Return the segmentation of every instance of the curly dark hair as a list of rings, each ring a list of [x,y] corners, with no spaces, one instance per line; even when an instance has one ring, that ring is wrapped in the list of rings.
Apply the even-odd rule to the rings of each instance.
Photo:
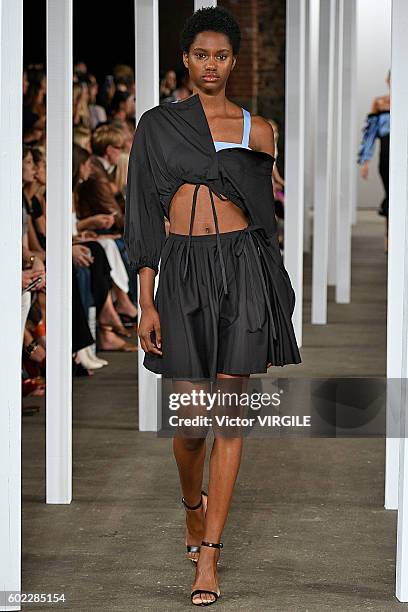
[[[229,39],[233,50],[233,54],[237,55],[240,49],[241,37],[241,33],[238,23],[231,13],[225,9],[217,6],[218,7],[205,7],[200,9],[195,12],[186,20],[180,36],[180,45],[183,52],[188,53],[191,45],[198,34],[205,31],[213,31],[225,34]]]

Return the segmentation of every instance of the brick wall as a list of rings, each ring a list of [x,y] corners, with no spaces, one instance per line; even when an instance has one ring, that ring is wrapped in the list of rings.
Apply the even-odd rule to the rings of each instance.
[[[258,31],[257,8],[257,0],[248,0],[244,1],[234,0],[222,0],[217,3],[230,11],[236,18],[240,26],[242,37],[240,52],[238,56],[237,63],[229,79],[226,92],[228,97],[238,104],[245,106],[253,113],[257,113],[258,91],[258,63],[257,40]]]
[[[279,168],[283,172],[284,152],[285,85],[285,50],[286,0],[219,0],[219,4],[231,12],[238,20],[242,34],[242,43],[236,67],[231,75],[227,89],[227,96],[238,104],[245,106],[254,114],[259,114],[266,118],[273,118],[278,124],[280,132],[279,143]]]

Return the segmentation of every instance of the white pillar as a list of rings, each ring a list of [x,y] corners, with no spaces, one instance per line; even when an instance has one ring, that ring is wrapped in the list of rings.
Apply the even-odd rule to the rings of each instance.
[[[386,453],[387,451],[386,472],[388,499],[398,503],[397,551],[396,564],[396,596],[401,601],[408,602],[408,459],[406,415],[406,385],[408,373],[408,260],[407,256],[408,242],[408,117],[406,111],[408,103],[408,83],[406,77],[406,59],[408,52],[408,3],[404,0],[393,0],[392,9],[391,113],[390,158],[389,244],[388,265],[388,321],[387,378],[401,378],[403,390],[401,408],[402,412],[401,419],[404,425],[399,442],[399,458],[397,454],[398,438],[387,439]],[[398,497],[396,493],[395,480],[399,470]],[[387,405],[389,419],[392,406]]]
[[[321,0],[320,4],[319,25],[319,43],[316,116],[315,133],[316,142],[315,151],[314,208],[313,241],[312,299],[312,324],[327,323],[327,285],[328,263],[328,239],[330,203],[332,131],[331,121],[333,98],[332,92],[333,88],[334,28],[334,0]]]
[[[196,11],[202,8],[207,7],[213,7],[217,6],[217,0],[194,0],[194,11]]]
[[[357,113],[357,21],[357,16],[358,4],[355,0],[351,0],[351,5],[348,9],[349,14],[351,12],[350,25],[351,30],[350,34],[351,38],[349,51],[351,59],[350,64],[350,78],[351,82],[350,89],[350,104],[352,111],[350,115],[350,121],[349,126],[352,136],[350,146],[350,150],[355,160],[358,149],[361,133],[358,128]],[[351,210],[351,222],[354,226],[357,222],[357,182],[359,174],[359,167],[355,163],[353,171],[353,164],[348,178],[349,182]]]
[[[356,182],[356,141],[354,132],[356,108],[355,104],[356,96],[355,70],[356,60],[355,54],[356,46],[355,36],[356,30],[356,5],[354,0],[340,0],[339,13],[339,40],[338,93],[337,120],[337,131],[340,136],[337,142],[337,154],[338,172],[336,178],[336,256],[337,264],[336,293],[335,298],[337,303],[349,303],[351,298],[351,243],[352,201],[355,193],[352,188]]]
[[[2,285],[0,293],[0,309],[3,321],[2,332],[3,351],[0,356],[0,384],[2,391],[0,415],[0,591],[21,591],[21,283],[22,185],[21,167],[22,163],[22,11],[22,0],[0,0],[0,7],[0,198],[2,214],[2,234],[0,242],[0,258],[2,274]],[[5,606],[4,596],[0,594],[0,610],[21,610],[20,605]]]
[[[145,111],[159,104],[159,40],[158,17],[158,0],[135,0],[135,66],[136,88],[136,116],[137,122]],[[138,361],[138,389],[139,431],[156,431],[158,427],[157,418],[158,392],[158,381],[162,377],[149,371],[143,365],[144,353],[139,342]],[[159,274],[155,281],[155,290],[157,290]],[[140,296],[140,285],[138,276],[138,293]]]
[[[315,2],[305,2],[305,80],[305,101],[304,116],[309,118],[304,123],[304,221],[303,236],[303,250],[306,254],[311,252],[311,240],[312,232],[311,213],[313,200],[314,150],[314,124],[316,120],[312,96],[313,92],[313,80],[315,76],[316,68],[314,64],[314,53],[313,26]]]
[[[303,232],[304,210],[304,141],[305,119],[304,113],[305,95],[305,3],[297,0],[287,0],[286,9],[286,70],[285,173],[285,186],[284,262],[296,294],[296,304],[293,318],[294,328],[298,344],[302,345],[302,313],[303,291]]]
[[[408,21],[408,4],[403,0],[393,0],[392,12],[391,61],[391,123],[390,146],[390,196],[388,270],[387,339],[387,379],[393,379],[395,387],[397,379],[407,377],[401,368],[403,357],[403,343],[407,332],[403,327],[404,289],[404,265],[406,253],[405,234],[405,226],[407,203],[406,197],[408,188],[407,169],[408,144],[407,140],[408,120],[406,111],[408,99],[408,82],[406,78],[406,57],[408,46],[408,41],[405,29]],[[385,485],[385,508],[390,509],[398,509],[399,438],[386,438]],[[390,393],[387,397],[387,421],[399,418],[398,405],[396,410],[394,397]]]
[[[72,51],[72,0],[47,0],[47,383],[46,406],[46,495],[47,503],[70,503],[72,499],[72,76],[73,72]]]
[[[337,191],[337,178],[339,174],[338,164],[340,160],[338,148],[342,135],[338,125],[338,118],[341,111],[339,107],[341,102],[338,99],[338,95],[341,84],[339,76],[339,70],[341,62],[341,56],[340,33],[339,29],[340,23],[340,0],[333,0],[334,22],[333,34],[334,38],[333,45],[333,70],[332,111],[330,119],[332,133],[330,159],[329,213],[328,244],[328,265],[327,284],[331,286],[336,285],[337,275],[339,262],[336,257],[337,251],[337,233],[336,229],[337,219],[337,209],[340,203]]]

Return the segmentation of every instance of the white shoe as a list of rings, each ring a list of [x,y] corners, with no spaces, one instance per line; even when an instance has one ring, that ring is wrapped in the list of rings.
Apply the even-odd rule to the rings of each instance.
[[[87,354],[86,349],[82,349],[77,352],[77,358],[78,358],[81,365],[86,369],[92,370],[99,369],[103,367],[103,364],[98,363],[89,357],[88,352]]]
[[[107,366],[109,363],[109,362],[103,359],[101,359],[94,354],[90,346],[89,346],[84,349],[86,352],[87,350],[88,357],[89,355],[90,360],[100,364],[103,366]]]

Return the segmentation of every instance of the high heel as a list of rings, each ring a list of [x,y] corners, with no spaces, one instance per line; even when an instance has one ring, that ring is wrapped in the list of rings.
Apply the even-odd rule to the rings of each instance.
[[[220,595],[220,590],[216,591],[213,591],[209,589],[196,589],[191,592],[191,601],[193,605],[200,606],[206,606],[211,605],[219,599]],[[195,604],[193,600],[195,596],[202,594],[207,594],[214,595],[215,599],[211,601],[196,603]],[[209,542],[204,540],[201,542],[201,546],[205,546],[213,548],[216,548],[220,549],[224,547],[222,542],[216,543]]]
[[[208,497],[208,494],[202,490],[201,493],[201,497],[200,501],[197,505],[193,506],[189,506],[186,502],[184,497],[182,497],[182,502],[186,509],[191,510],[196,510],[200,508],[203,504],[203,496]],[[186,542],[186,547],[187,553],[199,553],[200,549],[200,545],[188,545]],[[196,565],[198,560],[187,556],[187,557],[192,563]],[[207,507],[205,507],[204,517],[206,515],[206,511]]]

